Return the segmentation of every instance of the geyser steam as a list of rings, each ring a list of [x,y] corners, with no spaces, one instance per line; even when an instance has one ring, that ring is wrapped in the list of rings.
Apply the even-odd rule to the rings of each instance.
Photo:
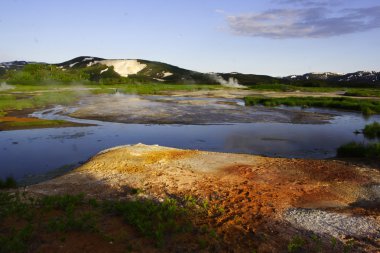
[[[229,77],[228,81],[226,81],[223,77],[219,76],[216,74],[211,74],[212,78],[217,82],[221,84],[223,86],[228,87],[241,88],[245,88],[245,86],[239,84],[238,79],[237,79],[233,77]]]

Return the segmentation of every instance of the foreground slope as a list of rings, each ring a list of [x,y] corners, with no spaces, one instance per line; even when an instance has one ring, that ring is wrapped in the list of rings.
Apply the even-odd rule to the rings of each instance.
[[[197,224],[207,224],[215,229],[218,240],[216,251],[224,251],[247,252],[254,249],[258,252],[285,252],[291,243],[296,243],[293,238],[318,238],[318,246],[325,252],[338,252],[349,242],[355,252],[375,252],[380,246],[380,174],[379,170],[356,166],[336,161],[269,158],[247,155],[206,152],[194,150],[184,150],[138,144],[139,145],[118,147],[101,152],[81,167],[61,177],[27,188],[28,192],[39,195],[74,193],[85,193],[87,197],[101,199],[131,199],[130,189],[139,189],[139,197],[161,201],[167,197],[179,199],[193,198],[218,207],[218,214],[213,213],[206,217],[195,219]],[[308,244],[301,244],[300,248],[315,250]]]

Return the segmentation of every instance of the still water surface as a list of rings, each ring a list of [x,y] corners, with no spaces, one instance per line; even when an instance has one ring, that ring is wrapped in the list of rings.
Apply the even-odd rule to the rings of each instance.
[[[37,182],[64,172],[82,163],[100,151],[114,146],[141,143],[188,149],[195,149],[211,151],[256,154],[275,157],[310,158],[327,158],[336,156],[336,148],[350,141],[363,142],[369,142],[360,134],[354,134],[355,130],[361,129],[367,124],[374,121],[380,121],[380,116],[364,118],[358,113],[313,109],[307,109],[312,111],[337,114],[328,124],[298,124],[269,122],[204,125],[160,125],[130,124],[71,119],[66,116],[52,115],[56,118],[62,118],[85,123],[94,123],[98,126],[8,131],[0,132],[0,177],[12,176],[17,179],[28,183]],[[45,113],[44,118],[51,118],[53,116]],[[302,110],[296,107],[291,110]]]

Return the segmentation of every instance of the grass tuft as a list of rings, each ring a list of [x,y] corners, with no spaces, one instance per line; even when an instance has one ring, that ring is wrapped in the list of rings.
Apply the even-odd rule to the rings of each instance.
[[[362,99],[358,99],[339,97],[294,97],[278,98],[256,97],[246,97],[244,98],[246,106],[262,105],[272,107],[281,105],[290,106],[312,107],[327,108],[342,109],[362,112],[365,115],[380,114],[380,101],[376,100]]]
[[[374,123],[366,125],[363,131],[364,136],[371,139],[380,138],[380,123],[376,122],[374,122]]]
[[[380,143],[363,144],[352,142],[347,144],[343,145],[337,149],[337,156],[340,157],[348,157],[367,158],[380,158]]]
[[[184,224],[177,222],[184,219],[186,213],[186,209],[178,205],[174,199],[167,199],[162,203],[156,203],[150,200],[121,202],[105,202],[103,206],[105,212],[109,213],[113,213],[116,215],[122,216],[125,222],[134,226],[138,231],[144,235],[156,239],[158,246],[162,245],[164,237],[169,234],[181,231]]]

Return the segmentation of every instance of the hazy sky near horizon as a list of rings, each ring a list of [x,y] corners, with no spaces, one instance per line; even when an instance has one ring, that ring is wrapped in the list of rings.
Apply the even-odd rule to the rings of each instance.
[[[373,70],[380,71],[380,0],[251,0],[196,0],[188,1],[166,0],[18,0],[0,0],[0,62],[17,60],[38,61],[56,63],[84,55],[111,58],[143,59],[159,61],[202,72],[236,72],[274,75],[279,76],[312,72],[350,72],[360,70]]]

